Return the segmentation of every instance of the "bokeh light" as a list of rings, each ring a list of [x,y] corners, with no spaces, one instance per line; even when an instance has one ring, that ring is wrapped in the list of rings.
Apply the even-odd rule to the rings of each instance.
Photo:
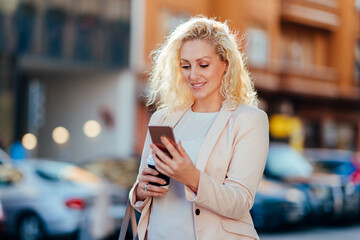
[[[92,138],[96,137],[100,134],[101,130],[101,126],[100,123],[94,120],[90,120],[86,122],[83,127],[84,134],[88,137]]]
[[[22,139],[22,143],[24,147],[28,150],[33,150],[37,145],[37,139],[35,135],[31,133],[28,133],[24,135]]]
[[[52,137],[55,142],[59,144],[63,144],[67,142],[69,138],[69,133],[67,129],[61,126],[59,126],[54,129],[52,133]]]

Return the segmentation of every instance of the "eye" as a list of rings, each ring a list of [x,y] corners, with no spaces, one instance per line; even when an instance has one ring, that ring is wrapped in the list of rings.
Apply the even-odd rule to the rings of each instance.
[[[185,69],[189,69],[191,67],[188,65],[183,65],[185,66],[181,66],[181,68]]]
[[[209,66],[208,64],[201,64],[200,66],[201,68],[205,68]]]

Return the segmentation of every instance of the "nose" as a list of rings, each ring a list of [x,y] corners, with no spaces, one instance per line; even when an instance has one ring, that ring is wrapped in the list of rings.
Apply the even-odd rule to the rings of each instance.
[[[197,69],[195,68],[191,68],[190,76],[190,80],[196,80],[200,78],[200,75]]]

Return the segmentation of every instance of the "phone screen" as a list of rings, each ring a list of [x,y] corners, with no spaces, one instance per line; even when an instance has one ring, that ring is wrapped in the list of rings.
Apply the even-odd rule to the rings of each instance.
[[[153,144],[154,144],[161,150],[171,158],[173,157],[171,155],[161,141],[161,137],[164,136],[168,138],[171,143],[175,146],[175,140],[172,128],[169,126],[148,126],[150,134]]]

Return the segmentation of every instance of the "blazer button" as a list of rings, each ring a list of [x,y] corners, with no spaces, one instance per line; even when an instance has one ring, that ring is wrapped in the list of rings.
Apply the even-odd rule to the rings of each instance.
[[[196,215],[199,215],[200,214],[200,210],[198,209],[196,209],[195,212]]]

